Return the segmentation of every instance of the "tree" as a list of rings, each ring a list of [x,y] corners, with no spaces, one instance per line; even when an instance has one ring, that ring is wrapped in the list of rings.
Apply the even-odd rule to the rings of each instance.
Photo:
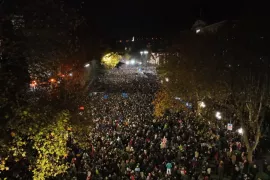
[[[189,100],[195,103],[202,100],[208,100],[213,107],[223,107],[231,116],[229,118],[234,120],[234,126],[239,126],[243,128],[243,140],[248,150],[248,161],[252,163],[252,154],[257,146],[261,136],[261,125],[264,119],[265,113],[269,106],[269,53],[265,47],[268,45],[265,40],[268,36],[260,29],[262,28],[256,21],[256,30],[248,28],[254,23],[250,21],[242,21],[223,28],[212,35],[207,34],[203,34],[194,39],[189,36],[188,40],[184,40],[182,46],[176,46],[177,50],[173,49],[170,56],[167,56],[166,62],[159,67],[159,72],[162,78],[168,81],[163,81],[163,86],[166,86],[171,95],[179,97],[185,100]],[[166,104],[165,108],[170,107]]]
[[[6,117],[5,119],[6,114],[11,112],[11,108],[15,106],[19,106],[20,102],[20,98],[24,96],[25,92],[28,90],[30,81],[26,59],[23,53],[25,50],[25,45],[22,38],[17,35],[11,22],[8,17],[4,17],[4,18],[0,20],[1,26],[1,32],[0,47],[1,45],[0,56],[1,61],[0,64],[0,84],[1,82],[0,91],[0,96],[1,100],[0,105],[0,119],[1,121],[0,126],[3,126],[7,121]]]
[[[202,101],[213,98],[216,96],[220,95],[219,91],[222,91],[223,84],[221,83],[219,78],[221,74],[220,63],[213,56],[215,50],[213,47],[212,38],[210,35],[205,37],[200,37],[188,34],[189,39],[182,41],[182,44],[175,46],[169,50],[168,48],[169,55],[166,55],[165,60],[166,63],[161,64],[158,68],[158,72],[163,82],[162,86],[166,86],[171,95],[175,97],[180,97],[183,101],[192,103],[198,115],[200,114],[199,102]]]
[[[237,85],[232,88],[231,94],[231,98],[232,108],[236,118],[240,123],[241,127],[243,130],[243,139],[248,151],[248,160],[251,164],[252,160],[252,155],[256,148],[258,144],[261,137],[261,127],[267,108],[269,105],[269,74],[263,74],[257,75],[251,74],[253,75],[243,77],[237,81]],[[241,86],[238,85],[241,84]]]
[[[26,108],[16,109],[16,115],[9,123],[7,127],[9,129],[10,135],[5,144],[1,144],[2,150],[2,155],[6,154],[6,159],[3,164],[9,164],[13,167],[20,163],[20,161],[26,161],[29,166],[27,167],[33,174],[33,179],[39,179],[41,180],[61,174],[65,172],[69,166],[64,160],[67,155],[68,149],[67,145],[69,121],[69,112],[62,112],[55,116],[49,115],[49,108],[42,112],[36,109]],[[8,166],[4,167],[8,169]],[[25,168],[24,166],[19,168]]]
[[[10,5],[5,5],[11,7],[9,11],[10,15],[9,18],[14,24],[16,21],[15,17],[20,17],[21,23],[21,27],[16,30],[18,35],[22,38],[25,45],[25,51],[22,53],[26,56],[29,66],[29,72],[32,78],[35,79],[47,80],[51,75],[55,75],[58,73],[60,66],[66,58],[79,50],[79,40],[76,34],[76,30],[84,20],[75,9],[69,7],[66,3],[58,1],[58,2],[52,0],[38,1],[33,2],[28,0],[19,1],[15,0],[11,0]]]
[[[165,88],[162,88],[156,93],[154,101],[152,103],[154,106],[154,116],[157,117],[162,117],[168,109],[171,112],[178,112],[182,110],[183,111],[187,110],[187,108],[185,104],[177,99],[171,94],[169,90]]]
[[[154,115],[157,117],[162,117],[167,109],[169,109],[171,106],[172,97],[169,95],[167,91],[163,89],[163,90],[158,91],[156,94],[156,96],[153,102],[154,108]]]
[[[256,30],[242,32],[243,30],[250,26],[250,20],[247,24],[241,22],[241,23],[234,33],[234,40],[230,45],[230,50],[227,56],[227,60],[230,64],[230,69],[227,77],[227,90],[229,94],[227,98],[227,103],[224,99],[223,103],[227,105],[229,110],[235,115],[235,120],[240,125],[243,130],[243,139],[248,151],[248,161],[252,163],[252,155],[256,148],[261,138],[261,128],[266,112],[269,107],[269,87],[270,83],[269,78],[269,66],[270,68],[269,60],[266,58],[268,53],[265,47],[265,41],[260,37],[264,37],[264,33],[260,32],[260,27]]]
[[[113,52],[109,53],[108,53],[103,56],[101,60],[101,63],[106,67],[110,69],[116,67],[116,65],[120,62],[121,58],[121,56],[116,53],[111,53]]]

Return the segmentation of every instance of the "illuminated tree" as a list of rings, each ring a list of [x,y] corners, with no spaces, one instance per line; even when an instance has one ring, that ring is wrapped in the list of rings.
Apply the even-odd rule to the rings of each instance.
[[[116,53],[108,53],[106,54],[102,57],[101,62],[104,66],[110,69],[116,67],[116,66],[120,61],[122,57]]]
[[[183,110],[187,110],[187,108],[184,103],[180,102],[179,100],[174,98],[174,97],[167,88],[162,88],[156,93],[155,98],[152,104],[154,105],[154,116],[157,117],[162,117],[167,110],[168,110],[171,112],[177,112]]]
[[[157,117],[162,117],[164,114],[166,110],[170,108],[172,103],[170,102],[172,101],[171,98],[172,98],[168,93],[168,92],[163,89],[164,90],[161,90],[156,93],[155,100],[153,101],[154,109],[154,115]]]
[[[49,177],[56,176],[65,172],[69,166],[63,159],[67,156],[68,149],[67,145],[69,121],[69,112],[62,112],[54,117],[48,114],[49,112],[47,108],[45,112],[41,112],[35,109],[27,108],[23,108],[16,110],[16,116],[9,122],[7,127],[10,129],[10,136],[9,140],[5,144],[1,144],[2,150],[2,155],[6,154],[6,160],[11,162],[15,164],[23,159],[26,159],[30,165],[29,165],[28,169],[33,173],[33,179],[38,179],[43,180]]]

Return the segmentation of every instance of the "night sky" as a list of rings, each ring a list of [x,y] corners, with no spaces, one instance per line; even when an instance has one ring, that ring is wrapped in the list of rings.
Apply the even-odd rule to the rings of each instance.
[[[189,0],[183,1],[166,1],[136,0],[116,0],[114,1],[85,1],[82,12],[87,19],[90,26],[96,31],[100,32],[104,36],[112,37],[139,36],[158,35],[165,36],[172,33],[176,33],[182,30],[190,29],[193,24],[197,19],[201,19],[209,24],[228,19],[236,20],[244,16],[253,10],[254,5],[247,2],[242,3],[242,1],[193,1]]]

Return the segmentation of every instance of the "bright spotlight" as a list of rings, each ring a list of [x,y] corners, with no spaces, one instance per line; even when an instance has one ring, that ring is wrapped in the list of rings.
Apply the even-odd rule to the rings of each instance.
[[[130,63],[130,61],[126,61],[126,64],[129,65]]]
[[[142,51],[140,51],[141,56],[144,52]]]
[[[196,33],[198,33],[202,30],[198,29],[197,28]]]
[[[88,63],[83,66],[85,67],[89,67],[91,65]]]
[[[134,65],[135,64],[135,60],[131,60],[131,64]]]
[[[148,54],[148,51],[145,51],[142,53],[147,54]]]
[[[73,76],[73,73],[69,73],[69,76]]]
[[[169,78],[165,78],[165,81],[168,82],[169,82]]]
[[[242,135],[243,133],[243,129],[241,128],[240,127],[237,131],[238,133]]]
[[[220,120],[222,117],[220,112],[216,112],[215,117]]]

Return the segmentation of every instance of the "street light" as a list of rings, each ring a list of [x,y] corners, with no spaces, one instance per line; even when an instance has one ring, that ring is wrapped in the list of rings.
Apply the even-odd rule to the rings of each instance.
[[[206,105],[202,100],[199,104],[199,105],[201,108],[205,108],[206,106]]]
[[[135,60],[131,60],[131,64],[134,65],[135,64]]]
[[[240,128],[236,131],[241,135],[243,135],[243,130],[244,129]]]
[[[149,52],[145,50],[146,51],[140,51],[140,54],[143,55],[143,54],[147,55]]]
[[[50,78],[50,82],[54,83],[56,80],[52,78],[51,80]]]
[[[222,117],[220,112],[216,112],[215,116],[219,121]]]
[[[198,29],[197,28],[196,33],[198,33],[202,30]]]
[[[169,78],[165,78],[165,81],[168,82],[169,82]]]
[[[73,73],[69,73],[69,76],[73,76]]]
[[[88,63],[83,66],[85,67],[89,67],[91,65]]]

